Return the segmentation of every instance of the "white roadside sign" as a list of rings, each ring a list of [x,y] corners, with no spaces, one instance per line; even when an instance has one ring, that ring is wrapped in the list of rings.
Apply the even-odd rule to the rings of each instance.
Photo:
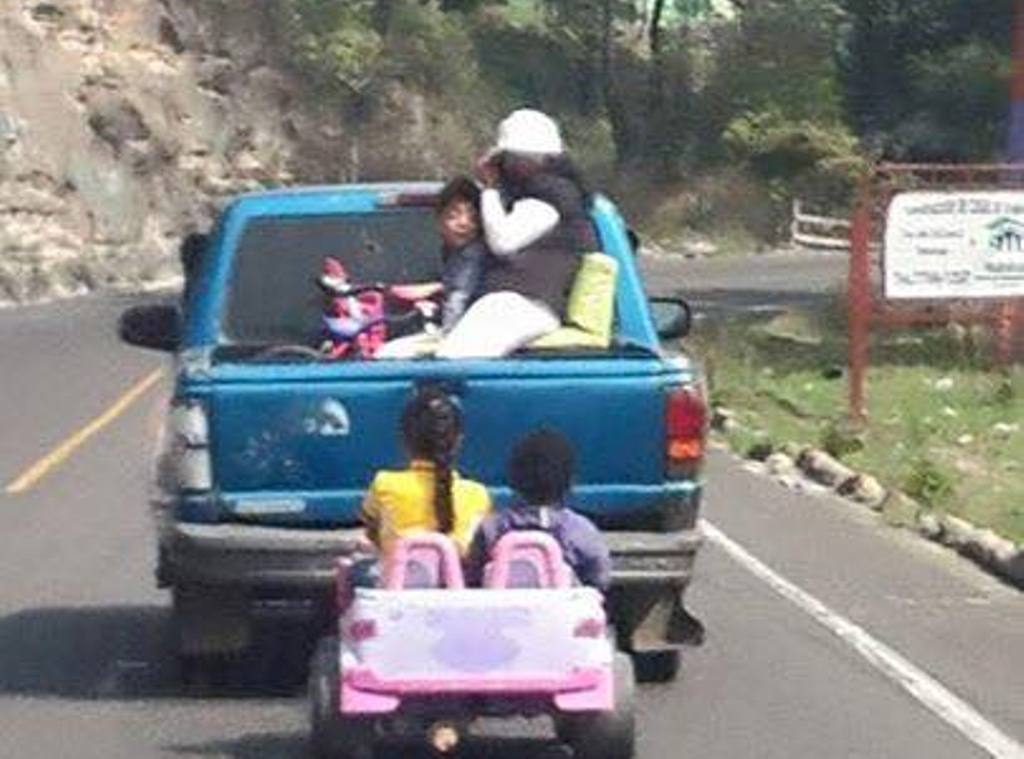
[[[883,249],[884,294],[887,299],[952,298],[1002,298],[1024,296],[1024,191],[907,192],[897,195],[890,205]]]

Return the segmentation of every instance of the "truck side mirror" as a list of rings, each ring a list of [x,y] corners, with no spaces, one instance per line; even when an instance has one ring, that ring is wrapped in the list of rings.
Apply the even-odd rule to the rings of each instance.
[[[672,297],[655,297],[649,299],[658,337],[662,340],[678,339],[688,335],[692,326],[692,309],[686,301],[680,298]]]
[[[123,312],[119,320],[119,335],[122,340],[134,346],[169,352],[176,350],[181,340],[181,316],[177,306],[166,304],[150,304],[130,307]]]

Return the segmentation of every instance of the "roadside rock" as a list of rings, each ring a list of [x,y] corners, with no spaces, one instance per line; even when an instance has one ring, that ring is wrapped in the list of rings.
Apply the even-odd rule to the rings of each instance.
[[[992,426],[992,432],[997,436],[1001,438],[1008,438],[1020,431],[1020,425],[1017,423],[1010,423],[1000,422]]]
[[[713,410],[710,424],[713,429],[724,432],[727,432],[736,427],[736,415],[734,411],[723,406],[715,406]]]
[[[935,514],[928,512],[924,512],[919,515],[917,519],[917,528],[919,533],[930,540],[937,541],[941,539],[943,528],[941,520]]]
[[[837,489],[838,493],[858,503],[864,504],[875,510],[881,509],[888,495],[886,490],[876,478],[865,474],[859,474],[841,483]]]
[[[959,551],[971,541],[977,529],[968,522],[957,517],[947,515],[942,518],[942,526],[941,541],[946,545]]]
[[[804,474],[816,482],[833,488],[837,488],[857,475],[855,471],[847,467],[824,451],[813,449],[806,449],[799,457],[797,465]]]
[[[793,441],[788,441],[780,447],[779,451],[784,454],[793,459],[794,463],[798,460],[807,447],[799,444]]]
[[[968,550],[977,552],[982,560],[992,563],[996,568],[1007,567],[1017,554],[1017,547],[1013,542],[1000,536],[990,529],[979,529],[975,534]]]
[[[681,246],[682,252],[689,257],[704,257],[713,256],[719,252],[719,247],[709,240],[704,240],[699,239],[685,241]]]
[[[962,519],[948,515],[941,518],[941,532],[938,537],[941,542],[982,566],[1003,577],[1018,587],[1024,587],[1024,550],[1011,541],[998,535],[991,530],[977,527]]]
[[[1024,548],[1019,547],[1015,553],[1006,564],[1005,571],[1005,576],[1018,587],[1024,588]]]
[[[777,477],[789,477],[795,475],[797,471],[796,462],[788,454],[781,452],[776,452],[767,457],[765,461],[765,465],[769,473]]]

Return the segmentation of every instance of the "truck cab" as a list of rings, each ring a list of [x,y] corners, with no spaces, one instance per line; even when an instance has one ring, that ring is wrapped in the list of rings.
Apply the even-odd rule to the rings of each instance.
[[[458,400],[464,413],[466,441],[457,466],[464,475],[487,484],[499,509],[511,499],[503,473],[508,452],[515,440],[541,425],[558,429],[574,443],[579,465],[571,504],[604,530],[616,561],[610,611],[621,647],[654,664],[656,678],[674,675],[680,642],[699,636],[699,625],[685,610],[683,598],[700,540],[697,529],[706,418],[702,377],[696,362],[677,345],[689,322],[685,304],[671,299],[647,299],[628,231],[611,200],[597,195],[590,210],[603,253],[617,261],[612,336],[608,345],[529,348],[500,359],[326,360],[315,350],[321,307],[314,281],[326,255],[340,260],[355,281],[415,284],[438,279],[441,247],[431,202],[440,186],[431,182],[319,187],[257,193],[237,198],[226,207],[198,256],[181,310],[180,338],[174,341],[174,383],[157,470],[158,584],[171,589],[181,657],[193,663],[245,647],[254,602],[299,600],[316,608],[329,605],[334,561],[358,545],[358,506],[375,471],[404,464],[397,433],[399,412],[420,385],[438,385]]]

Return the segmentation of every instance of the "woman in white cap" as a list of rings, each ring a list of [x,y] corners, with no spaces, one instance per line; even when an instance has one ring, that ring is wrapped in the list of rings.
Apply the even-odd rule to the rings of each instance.
[[[478,175],[484,187],[481,197],[481,216],[485,237],[492,254],[486,265],[479,297],[441,343],[436,355],[443,358],[480,358],[504,356],[561,326],[569,290],[578,268],[581,254],[597,249],[596,235],[588,214],[589,194],[565,153],[558,126],[551,118],[538,111],[523,108],[512,113],[499,126],[497,144],[478,165]]]

